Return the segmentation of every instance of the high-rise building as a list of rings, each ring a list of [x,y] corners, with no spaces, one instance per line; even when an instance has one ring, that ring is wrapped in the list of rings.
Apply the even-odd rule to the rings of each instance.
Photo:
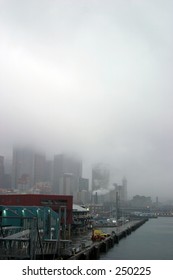
[[[74,195],[75,183],[75,179],[73,174],[71,173],[65,173],[60,177],[59,186],[59,194],[62,195]]]
[[[45,181],[48,182],[52,185],[53,175],[53,161],[51,160],[46,160],[45,165]]]
[[[71,178],[73,177],[74,186],[73,189],[73,194],[74,202],[77,197],[77,193],[79,189],[79,178],[82,177],[82,164],[81,160],[77,159],[77,158],[62,154],[60,154],[54,156],[53,169],[53,189],[55,194],[59,194],[60,190],[60,180],[61,182],[64,175],[70,173],[72,177]]]
[[[109,173],[109,169],[103,164],[96,164],[92,169],[92,191],[94,191],[102,189],[107,189],[109,185],[109,178],[110,174]]]
[[[122,203],[126,202],[127,200],[127,180],[124,176],[122,180],[122,185],[119,185],[115,183],[113,185],[115,186],[115,190],[118,195],[119,202]]]
[[[34,165],[34,154],[33,150],[26,148],[14,148],[13,151],[12,170],[12,188],[16,189],[21,188],[24,190],[26,190],[30,188],[33,184],[34,178],[34,169],[33,171]]]
[[[85,178],[79,178],[79,191],[77,195],[77,197],[78,203],[83,204],[87,204],[91,202],[91,192],[89,190],[89,179]]]
[[[46,178],[45,175],[46,163],[46,159],[45,155],[36,153],[34,156],[34,184],[37,183],[41,182],[45,182]]]
[[[0,156],[0,188],[3,188],[4,186],[4,157],[2,156]]]
[[[89,191],[89,179],[85,178],[79,178],[79,191]]]
[[[91,192],[90,191],[82,190],[83,191],[79,191],[78,194],[78,204],[83,204],[84,205],[92,203],[91,202]]]
[[[7,189],[11,189],[11,174],[5,174],[4,177],[4,188]]]

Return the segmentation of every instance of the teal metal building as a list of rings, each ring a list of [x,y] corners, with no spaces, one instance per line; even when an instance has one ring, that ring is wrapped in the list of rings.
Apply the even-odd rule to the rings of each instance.
[[[52,259],[60,257],[60,230],[61,230],[59,214],[48,207],[28,206],[9,206],[1,205],[0,208],[0,259]]]
[[[20,206],[19,206],[0,206],[0,221],[1,233],[4,227],[7,230],[11,227],[15,228],[19,230],[21,229],[19,228],[26,229],[31,229],[32,227],[36,227],[40,234],[42,239],[58,239],[59,237],[60,226],[59,217],[58,213],[57,213],[50,208],[48,207],[25,206],[24,207]]]

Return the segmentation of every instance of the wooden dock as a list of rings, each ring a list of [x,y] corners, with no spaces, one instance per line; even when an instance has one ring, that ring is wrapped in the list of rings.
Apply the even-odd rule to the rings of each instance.
[[[67,259],[72,260],[95,260],[100,258],[100,254],[105,253],[116,244],[118,244],[121,239],[129,235],[130,234],[145,223],[149,219],[142,219],[138,220],[135,220],[116,228],[115,227],[115,231],[112,231],[111,235],[103,240],[98,242],[93,242],[90,246],[83,249],[78,252],[74,252],[74,254]]]
[[[91,231],[88,232],[88,236],[82,235],[80,237],[73,240],[59,240],[55,239],[41,240],[38,235],[36,231],[34,233],[28,229],[19,231],[18,227],[17,229],[13,228],[9,235],[5,236],[1,236],[0,241],[0,259],[52,259],[58,259],[81,260],[87,259],[85,260],[99,259],[101,253],[105,253],[122,239],[138,228],[145,223],[149,219],[140,219],[131,221],[121,226],[113,228],[104,228],[104,232],[111,233],[109,237],[105,238],[104,240],[95,242],[91,241]],[[108,232],[109,229],[112,232]]]

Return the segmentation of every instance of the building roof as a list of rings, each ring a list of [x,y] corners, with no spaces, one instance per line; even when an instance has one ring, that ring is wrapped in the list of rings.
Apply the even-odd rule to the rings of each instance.
[[[76,204],[73,204],[73,211],[78,212],[89,212],[89,210]]]

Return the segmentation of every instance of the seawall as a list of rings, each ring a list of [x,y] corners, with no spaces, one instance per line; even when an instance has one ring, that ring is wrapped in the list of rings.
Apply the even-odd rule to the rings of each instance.
[[[110,236],[101,241],[93,242],[92,245],[86,248],[85,248],[78,252],[73,254],[73,256],[72,256],[67,259],[72,260],[94,260],[99,259],[101,254],[104,253],[108,252],[114,245],[119,243],[121,239],[126,237],[145,223],[149,219],[141,219],[139,220],[135,220],[118,228],[117,228],[115,232],[113,231]]]

